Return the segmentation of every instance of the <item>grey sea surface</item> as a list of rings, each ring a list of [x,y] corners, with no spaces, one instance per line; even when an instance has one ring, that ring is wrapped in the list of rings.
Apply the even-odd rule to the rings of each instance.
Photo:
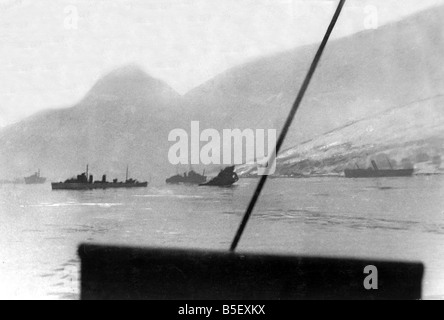
[[[16,185],[0,185],[0,299],[79,299],[80,262],[77,256],[77,248],[80,243],[113,244],[131,246],[228,250],[230,244],[257,183],[256,179],[242,179],[232,188],[222,188],[175,186],[151,186],[145,189],[129,190],[52,191],[49,184],[38,186]],[[278,253],[311,256],[375,258],[387,260],[419,261],[425,263],[424,299],[444,299],[444,176],[418,176],[411,178],[349,180],[342,178],[272,179],[268,183],[238,248],[242,252]]]

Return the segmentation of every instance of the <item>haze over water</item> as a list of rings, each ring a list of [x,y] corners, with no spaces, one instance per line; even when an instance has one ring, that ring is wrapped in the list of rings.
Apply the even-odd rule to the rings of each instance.
[[[236,187],[228,189],[175,186],[157,186],[136,190],[102,190],[78,192],[52,192],[49,184],[42,186],[0,185],[0,298],[79,299],[79,262],[76,251],[79,243],[98,243],[141,246],[228,250],[229,246],[256,184],[256,180],[242,179]],[[313,256],[352,257],[420,261],[425,263],[424,299],[444,297],[444,209],[444,178],[439,176],[367,180],[349,180],[340,178],[278,179],[269,182],[240,244],[239,251],[270,253],[284,253]]]

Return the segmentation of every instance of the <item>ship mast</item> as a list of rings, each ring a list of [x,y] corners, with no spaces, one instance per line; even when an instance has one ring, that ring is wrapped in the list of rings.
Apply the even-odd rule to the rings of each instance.
[[[392,171],[393,169],[393,167],[389,157],[386,155],[387,160],[391,169]]]
[[[393,170],[393,167],[390,160],[388,160],[388,162],[390,166],[391,170]]]
[[[129,167],[127,164],[126,175],[126,180],[124,181],[128,181],[129,175]]]
[[[274,158],[270,158],[270,162],[274,162],[283,144],[291,125],[300,106],[321,59],[326,46],[338,20],[346,1],[347,0],[340,0],[338,4],[337,8],[324,37],[307,74],[300,90],[286,121],[276,145],[274,152],[272,154]],[[230,251],[234,253],[236,249],[252,213],[269,176],[263,175],[257,187],[244,216],[240,226],[231,245]]]

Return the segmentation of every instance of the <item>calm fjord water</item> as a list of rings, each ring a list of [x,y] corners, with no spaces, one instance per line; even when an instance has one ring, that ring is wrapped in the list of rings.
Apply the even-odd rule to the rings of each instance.
[[[74,192],[61,191],[52,192],[49,184],[41,186],[11,185],[0,186],[0,298],[75,299],[79,297],[79,261],[76,253],[78,245],[83,242],[145,246],[228,250],[233,237],[256,184],[256,180],[244,179],[231,189],[176,186],[153,186],[146,189],[130,190],[102,190]],[[424,285],[424,298],[444,298],[444,176],[392,179],[349,180],[340,178],[286,179],[270,180],[240,244],[239,251],[388,259],[424,262],[427,270]]]

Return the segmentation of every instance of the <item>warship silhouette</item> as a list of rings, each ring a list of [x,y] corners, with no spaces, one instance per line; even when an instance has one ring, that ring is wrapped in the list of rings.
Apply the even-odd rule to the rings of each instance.
[[[375,161],[371,161],[373,168],[363,169],[357,168],[359,169],[351,169],[345,170],[345,178],[373,178],[394,177],[409,177],[413,176],[414,169],[394,169],[389,161],[391,169],[385,170],[380,170],[377,165]]]
[[[134,188],[144,188],[148,186],[148,182],[140,182],[136,180],[128,178],[128,167],[127,169],[125,182],[119,182],[116,178],[111,182],[107,182],[107,176],[103,175],[101,181],[94,181],[93,175],[88,175],[89,167],[87,166],[86,172],[79,175],[75,178],[69,179],[64,182],[52,183],[52,190],[84,190],[103,189]]]
[[[46,178],[42,177],[41,178],[40,171],[39,169],[34,175],[27,177],[24,178],[26,184],[43,184],[46,182]]]
[[[201,175],[197,173],[193,170],[189,171],[191,172],[186,173],[183,175],[176,175],[166,180],[167,185],[168,184],[184,184],[199,185],[207,182],[207,178],[205,175],[205,170],[202,175]]]

